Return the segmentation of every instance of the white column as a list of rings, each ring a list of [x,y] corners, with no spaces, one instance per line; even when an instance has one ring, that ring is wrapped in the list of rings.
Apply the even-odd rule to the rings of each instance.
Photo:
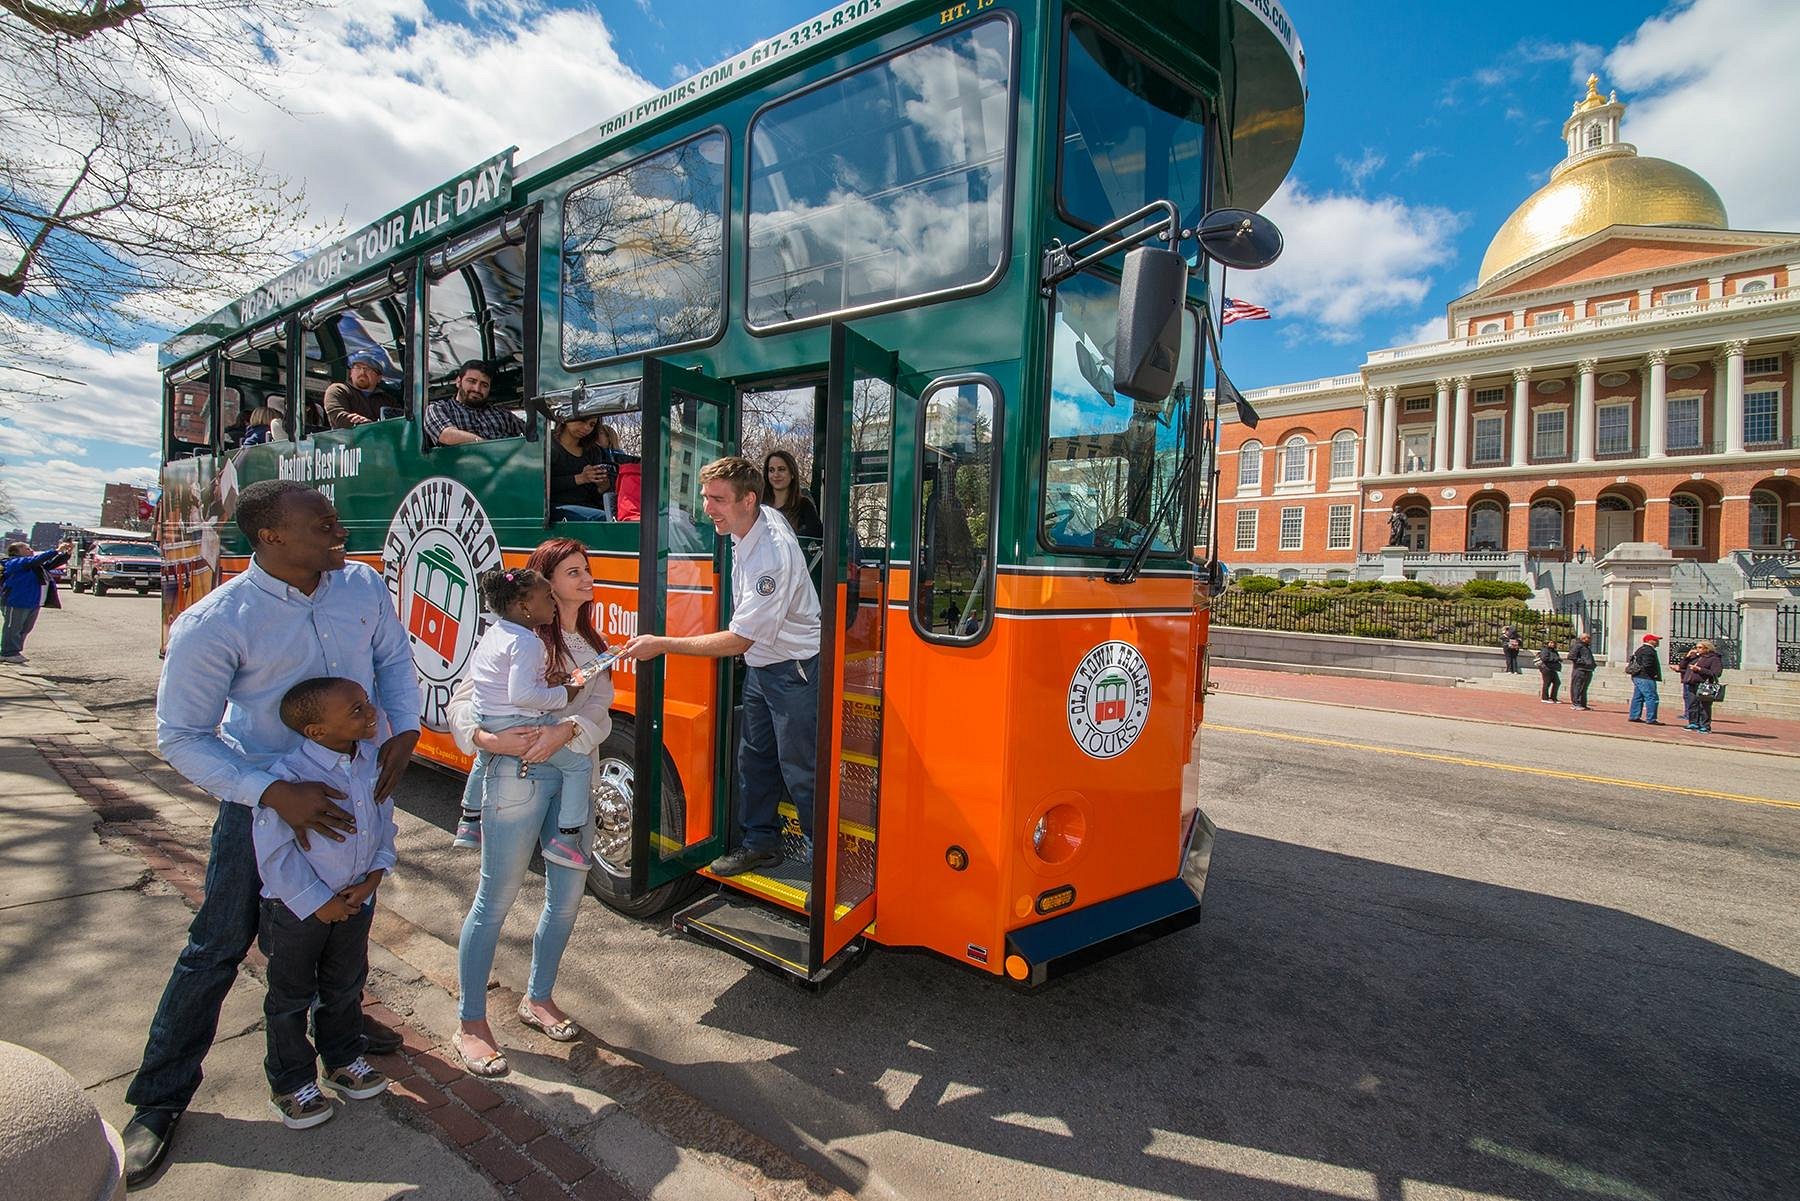
[[[1365,407],[1362,458],[1364,476],[1375,476],[1379,469],[1379,447],[1381,443],[1381,415],[1379,399],[1375,391],[1369,389],[1365,394]]]
[[[1654,350],[1647,355],[1649,382],[1648,412],[1644,420],[1647,429],[1643,444],[1647,445],[1647,456],[1653,458],[1667,457],[1667,385],[1666,366],[1669,353],[1665,350]]]
[[[1746,341],[1734,340],[1725,344],[1726,356],[1725,434],[1726,452],[1741,455],[1745,449],[1744,408],[1744,356]]]
[[[1527,457],[1529,433],[1529,390],[1530,368],[1518,368],[1513,371],[1514,389],[1512,412],[1511,466],[1522,467],[1527,464]]]
[[[1437,379],[1436,384],[1434,450],[1433,465],[1435,471],[1441,473],[1449,469],[1449,397],[1450,379]]]
[[[1468,468],[1468,441],[1470,434],[1470,377],[1464,376],[1455,378],[1456,394],[1454,424],[1452,435],[1452,470],[1460,472]]]
[[[1397,387],[1384,388],[1382,395],[1382,440],[1380,446],[1380,474],[1386,476],[1394,474],[1397,433]]]
[[[1595,372],[1598,362],[1592,358],[1578,361],[1579,400],[1577,424],[1577,463],[1590,464],[1595,461],[1596,447],[1596,389]]]

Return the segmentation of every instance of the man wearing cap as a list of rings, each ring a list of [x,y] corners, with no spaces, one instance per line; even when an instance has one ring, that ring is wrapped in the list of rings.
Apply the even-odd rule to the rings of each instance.
[[[1658,651],[1660,636],[1646,633],[1640,645],[1629,657],[1626,669],[1633,682],[1633,693],[1629,706],[1628,721],[1660,725],[1657,716],[1659,704],[1659,685],[1662,678],[1662,669]]]
[[[325,392],[324,403],[327,419],[332,428],[350,428],[380,420],[380,410],[392,400],[382,389],[381,357],[372,351],[360,350],[350,355],[348,362],[349,383],[339,382],[331,384]]]

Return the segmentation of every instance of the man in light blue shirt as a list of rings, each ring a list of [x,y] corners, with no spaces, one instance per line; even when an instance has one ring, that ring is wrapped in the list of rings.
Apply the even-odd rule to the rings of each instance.
[[[404,772],[418,738],[420,695],[409,642],[378,572],[346,559],[347,531],[324,495],[294,480],[251,483],[239,493],[235,520],[254,550],[252,566],[195,604],[173,623],[157,701],[159,750],[178,771],[223,802],[213,829],[204,898],[156,1013],[141,1066],[126,1094],[136,1111],[124,1134],[128,1184],[144,1182],[160,1165],[175,1125],[201,1081],[201,1063],[214,1037],[221,1005],[257,932],[261,890],[252,835],[253,809],[272,810],[305,846],[315,837],[340,841],[357,823],[333,801],[345,792],[321,780],[291,781],[278,778],[270,767],[303,740],[280,720],[279,701],[292,685],[317,676],[353,679],[374,699],[384,718],[375,796],[388,798]],[[393,1046],[391,1034],[370,1051]]]

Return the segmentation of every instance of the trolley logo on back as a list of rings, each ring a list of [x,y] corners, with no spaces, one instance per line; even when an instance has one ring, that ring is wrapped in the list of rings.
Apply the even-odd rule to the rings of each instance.
[[[1151,699],[1151,680],[1148,665],[1138,649],[1127,643],[1114,641],[1099,645],[1082,658],[1070,683],[1067,696],[1067,714],[1071,735],[1083,752],[1094,758],[1109,759],[1123,753],[1137,740],[1147,722]]]
[[[447,730],[445,715],[452,688],[461,675],[479,633],[481,606],[475,582],[480,573],[502,563],[497,537],[478,499],[457,481],[438,476],[420,483],[401,500],[384,543],[384,577],[410,638],[423,689],[421,721],[428,729]]]

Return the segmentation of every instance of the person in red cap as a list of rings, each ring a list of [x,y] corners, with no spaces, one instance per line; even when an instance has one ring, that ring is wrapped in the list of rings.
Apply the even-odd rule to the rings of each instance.
[[[1629,704],[1628,721],[1658,725],[1659,685],[1662,678],[1662,667],[1658,650],[1660,636],[1646,633],[1639,647],[1634,650],[1628,660],[1626,669],[1633,682],[1633,694]]]

